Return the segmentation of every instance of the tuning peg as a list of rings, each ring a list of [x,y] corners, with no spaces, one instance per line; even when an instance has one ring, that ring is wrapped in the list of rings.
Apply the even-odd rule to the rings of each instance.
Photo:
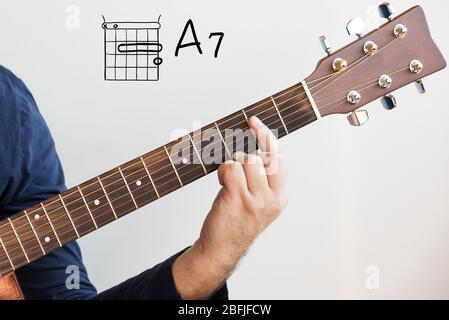
[[[395,96],[391,95],[384,96],[381,100],[383,107],[387,110],[392,110],[396,108],[397,106],[397,101],[395,97]]]
[[[347,118],[349,122],[352,126],[359,127],[367,123],[369,119],[369,115],[367,111],[365,110],[357,110],[359,111],[352,112]]]
[[[379,9],[379,13],[381,17],[391,21],[394,13],[394,9],[390,2],[384,2],[378,7]]]
[[[329,55],[332,53],[332,49],[329,41],[325,35],[323,35],[319,38],[324,51]]]
[[[364,21],[360,18],[355,18],[357,19],[350,20],[347,24],[346,29],[349,35],[354,35],[358,37],[359,38],[361,38],[364,30],[365,30],[365,25]]]
[[[426,93],[426,89],[422,80],[421,79],[417,81],[416,80],[415,84],[419,93],[421,94],[425,94]]]

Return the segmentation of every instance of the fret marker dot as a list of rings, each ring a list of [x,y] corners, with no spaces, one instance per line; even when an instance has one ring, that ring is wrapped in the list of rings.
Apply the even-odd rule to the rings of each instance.
[[[44,241],[47,243],[50,242],[50,237],[46,236],[48,237],[45,237]]]
[[[185,166],[188,162],[188,159],[187,158],[184,158],[183,157],[182,162]]]
[[[38,215],[37,213],[34,217],[35,220],[38,220],[40,217],[39,213]]]
[[[142,182],[140,180],[136,182],[137,187],[138,186],[141,186],[142,184]]]
[[[97,198],[94,202],[94,203],[97,207],[100,203],[100,202]]]

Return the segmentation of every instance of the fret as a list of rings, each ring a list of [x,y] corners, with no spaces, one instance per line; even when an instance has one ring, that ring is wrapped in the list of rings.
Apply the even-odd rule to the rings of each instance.
[[[144,157],[140,157],[141,163],[142,161],[143,167],[144,167],[148,177],[150,180],[154,190],[158,198],[160,198],[160,196],[156,187],[147,167],[143,158]]]
[[[81,238],[80,237],[79,233],[76,227],[69,211],[66,206],[64,201],[61,195],[58,195],[59,198],[61,203],[62,203],[64,209],[70,221],[77,236],[77,238]]]
[[[272,105],[273,105],[271,98],[267,98],[251,106],[244,109],[245,112],[248,117],[256,116],[272,131],[275,136],[279,138],[284,137],[287,133],[280,118],[275,109]],[[272,98],[275,99],[275,97]]]
[[[139,208],[159,198],[150,177],[147,172],[143,162],[141,158],[137,158],[123,165],[122,173],[136,203]]]
[[[179,189],[181,185],[176,173],[173,168],[170,160],[167,156],[163,147],[157,149],[149,154],[144,156],[144,162],[153,180],[155,187],[158,191],[158,193],[161,197],[175,190]]]
[[[12,219],[11,222],[16,230],[17,237],[21,240],[22,245],[27,254],[28,258],[32,261],[38,258],[43,254],[45,254],[45,252],[39,241],[37,235],[33,229],[29,219],[25,211],[24,214]]]
[[[236,151],[251,153],[257,149],[257,142],[248,125],[248,119],[255,115],[272,130],[280,138],[318,119],[313,98],[300,84],[294,86],[202,128],[200,132],[194,132],[116,168],[35,206],[24,213],[0,222],[0,274],[16,269],[29,263],[69,242],[81,237],[113,221],[216,170],[219,165],[232,158]]]
[[[4,248],[8,255],[11,260],[12,264],[16,269],[28,263],[24,252],[20,244],[18,239],[14,233],[11,225],[5,221],[0,222],[0,233]]]
[[[102,189],[107,200],[114,215],[115,219],[118,219],[118,217],[113,206],[105,189],[102,182],[100,177],[97,177],[97,179]],[[114,191],[120,190],[118,188],[114,188]]]
[[[98,179],[102,187],[105,196],[113,211],[114,215],[117,219],[135,210],[136,208],[131,194],[128,190],[126,182],[123,178],[118,168],[114,168],[114,169],[99,176]]]
[[[225,161],[227,160],[231,160],[234,158],[229,150],[225,140],[219,127],[217,123],[215,121],[214,124],[217,130],[222,142],[227,154],[229,158],[226,158]]]
[[[62,244],[57,234],[53,224],[47,211],[45,206],[41,202],[41,206],[45,214],[45,216],[47,219],[54,234],[60,247],[62,247]]]
[[[54,228],[51,224],[49,218],[44,210],[44,207],[40,204],[28,210],[28,216],[30,220],[30,223],[34,229],[37,235],[37,237],[45,252],[47,253],[62,246],[59,240],[56,235]]]
[[[257,150],[257,142],[252,131],[249,128],[248,124],[247,119],[244,114],[239,111],[229,116],[218,121],[217,122],[218,127],[221,129],[222,136],[223,136],[228,149],[232,155],[237,151],[247,153],[251,153]]]
[[[58,239],[61,245],[68,243],[78,238],[78,234],[67,212],[59,196],[48,200],[43,203],[43,207]]]
[[[188,138],[186,136],[168,144],[165,148],[172,164],[172,165],[177,173],[180,180],[180,183],[184,186],[204,176],[206,171],[201,159],[200,159],[195,151],[195,150],[189,134]]]
[[[273,103],[274,108],[275,108],[278,115],[287,134],[289,134],[288,128],[287,128],[283,119],[281,115],[277,105],[273,97],[271,97],[271,99]]]
[[[91,219],[95,226],[95,229],[98,229],[98,226],[95,219],[94,218],[92,214],[92,212],[88,204],[88,203],[85,198],[80,186],[77,186],[78,190],[85,205],[91,218]],[[96,205],[100,205],[100,201],[101,200],[97,199],[93,201]]]
[[[28,215],[27,211],[24,211],[24,214],[34,235],[37,242],[38,243],[41,250],[44,255],[46,254],[46,253],[43,247],[35,230]]]
[[[15,267],[4,244],[2,239],[0,237],[0,243],[1,247],[0,248],[3,252],[4,254],[2,255],[8,259],[4,259],[3,256],[0,261],[0,271],[2,275],[10,270],[9,265],[14,271],[15,269]]]
[[[85,202],[82,194],[79,187],[74,187],[61,195],[67,209],[69,211],[76,229],[81,237],[97,229],[97,225],[90,212],[88,207]]]
[[[200,162],[206,176],[208,173],[205,166],[201,156],[199,152],[198,151],[197,147],[196,147],[192,138],[191,134],[188,135],[190,140],[191,145],[193,148],[195,152],[197,158]]]
[[[170,161],[172,167],[178,179],[181,186],[182,188],[183,184],[183,183],[181,179],[180,178],[179,173],[178,173],[174,164],[166,147],[165,146],[163,147],[166,153],[168,158]]]
[[[18,235],[14,226],[10,218],[7,218],[7,222],[8,221],[10,225],[12,230],[13,230],[14,234],[16,237],[21,248],[28,263],[30,262],[30,260],[22,244],[21,240]]]
[[[194,145],[201,157],[202,162],[207,172],[210,173],[216,170],[220,164],[224,162],[227,157],[227,155],[223,146],[223,142],[214,124],[211,124],[191,134],[191,137]]]
[[[103,190],[97,178],[88,181],[78,186],[82,195],[88,209],[97,228],[99,228],[111,222],[116,220],[115,216],[109,203],[106,198]]]
[[[307,125],[316,121],[317,119],[313,111],[309,110],[306,111],[304,110],[297,111],[293,113],[290,110],[290,113],[286,111],[287,112],[283,112],[281,108],[281,112],[289,128],[290,132],[293,132]],[[304,107],[308,108],[307,106]]]
[[[318,108],[315,102],[315,100],[305,80],[301,82],[301,84],[307,97],[307,99],[311,106],[315,114],[317,119],[321,119],[322,117]]]
[[[249,119],[244,109],[241,109],[241,111],[244,116],[247,122]]]
[[[127,181],[120,167],[118,167],[118,169],[122,177],[122,178],[125,182],[126,187],[132,199],[136,209],[138,209],[139,208],[132,193]]]
[[[273,97],[277,103],[279,111],[281,114],[290,133],[295,131],[317,120],[317,118],[309,101],[303,87],[300,85],[296,85],[281,92]]]

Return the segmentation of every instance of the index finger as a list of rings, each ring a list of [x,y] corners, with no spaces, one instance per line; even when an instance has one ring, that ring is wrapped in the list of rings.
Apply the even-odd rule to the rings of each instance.
[[[272,131],[266,126],[262,122],[259,118],[255,117],[251,117],[248,122],[250,128],[254,131],[257,142],[262,151],[267,153],[270,155],[277,155],[279,151],[278,146],[278,141]]]
[[[279,150],[278,141],[271,130],[266,126],[256,117],[249,118],[249,125],[251,129],[253,129],[259,146],[263,152],[261,156],[264,160],[266,174],[270,188],[274,190],[282,190],[285,186],[287,174],[286,173],[286,166],[282,157],[280,157]]]

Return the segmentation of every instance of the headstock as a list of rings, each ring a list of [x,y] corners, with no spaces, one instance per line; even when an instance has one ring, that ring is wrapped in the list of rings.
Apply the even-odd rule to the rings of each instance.
[[[382,98],[382,103],[386,109],[390,110],[396,107],[396,100],[391,92],[412,83],[416,83],[420,93],[425,93],[425,87],[421,79],[446,67],[445,60],[432,38],[423,9],[418,5],[392,19],[393,10],[389,3],[383,3],[379,8],[381,15],[389,21],[375,30],[363,36],[363,21],[356,19],[350,21],[347,27],[348,33],[355,35],[358,39],[336,52],[332,52],[329,42],[324,36],[320,38],[324,49],[328,55],[320,61],[313,74],[305,80],[314,99],[317,107],[322,117],[337,114],[350,114],[348,119],[352,125],[357,126],[363,125],[368,119],[368,111],[358,110],[363,106],[377,99]]]

